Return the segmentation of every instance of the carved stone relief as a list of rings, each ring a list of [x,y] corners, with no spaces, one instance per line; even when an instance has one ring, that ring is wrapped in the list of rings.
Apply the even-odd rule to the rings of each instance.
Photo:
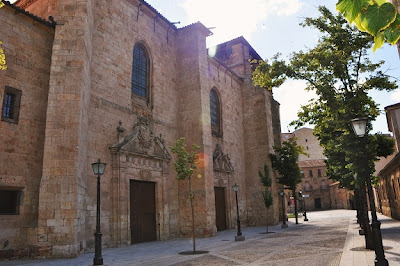
[[[139,117],[138,121],[134,126],[133,131],[138,131],[137,138],[139,142],[139,147],[143,152],[148,153],[148,152],[154,141],[153,138],[153,133],[151,130],[147,119],[143,117]]]
[[[132,154],[140,155],[144,157],[154,158],[164,160],[170,160],[171,157],[168,151],[164,145],[161,133],[159,137],[155,137],[151,129],[148,119],[143,117],[139,117],[137,122],[134,124],[132,132],[125,136],[120,143],[114,145],[110,148],[112,152],[116,153],[122,151]],[[117,130],[119,134],[123,133],[122,129],[122,123],[120,122]]]
[[[230,161],[230,159],[229,155],[224,153],[221,148],[220,144],[216,144],[216,147],[213,154],[213,165],[214,171],[234,172],[234,169]]]
[[[221,187],[228,187],[229,185],[229,180],[232,176],[232,172],[222,171],[215,171],[214,174],[214,186]]]
[[[144,181],[150,181],[152,176],[150,171],[148,170],[141,170],[140,173],[140,179]]]

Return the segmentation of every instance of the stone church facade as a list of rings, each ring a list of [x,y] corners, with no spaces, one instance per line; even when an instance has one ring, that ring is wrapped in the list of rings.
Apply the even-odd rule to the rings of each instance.
[[[236,227],[235,196],[231,186],[239,184],[239,206],[241,222],[245,226],[276,224],[279,220],[278,186],[274,180],[272,187],[275,202],[267,214],[262,198],[258,170],[267,162],[273,146],[280,143],[279,105],[268,90],[254,87],[251,80],[252,68],[248,59],[262,59],[243,36],[219,45],[212,57],[206,48],[206,38],[213,33],[200,22],[178,28],[147,3],[140,0],[84,0],[19,0],[0,9],[0,34],[7,60],[7,70],[0,72],[0,98],[2,105],[0,127],[0,245],[5,247],[0,251],[0,257],[37,256],[47,257],[74,256],[93,247],[96,218],[96,179],[90,165],[99,158],[108,165],[101,179],[101,228],[104,246],[115,247],[138,242],[160,240],[191,236],[190,203],[188,199],[187,181],[177,181],[173,163],[174,156],[169,148],[179,137],[184,137],[188,145],[198,144],[205,163],[199,166],[193,179],[196,237],[214,236],[217,231]]]

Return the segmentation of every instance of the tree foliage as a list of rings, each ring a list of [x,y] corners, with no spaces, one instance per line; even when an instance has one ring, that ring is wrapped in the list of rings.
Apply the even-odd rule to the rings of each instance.
[[[266,231],[268,234],[268,210],[270,206],[271,206],[273,202],[273,198],[272,193],[270,190],[272,183],[272,178],[271,178],[268,165],[265,162],[263,172],[259,170],[258,171],[258,175],[259,173],[260,180],[264,187],[264,189],[262,192],[262,194],[265,207],[266,205],[267,211],[267,216]]]
[[[297,184],[301,183],[301,174],[300,169],[297,163],[300,154],[308,155],[304,152],[304,148],[302,146],[298,146],[294,138],[291,138],[286,141],[284,141],[280,147],[274,146],[274,150],[275,154],[270,154],[270,158],[272,163],[272,167],[281,175],[278,178],[278,183],[283,185],[289,188],[294,192],[296,188]]]
[[[271,91],[274,88],[276,88],[283,84],[286,79],[286,65],[284,61],[279,59],[280,54],[279,53],[272,57],[271,62],[267,60],[253,60],[252,63],[256,67],[252,74],[252,77],[255,85],[260,87],[265,88]]]
[[[264,203],[267,209],[272,205],[273,201],[272,193],[270,190],[270,188],[272,184],[272,179],[270,176],[268,165],[265,162],[263,171],[262,173],[259,169],[258,173],[260,177],[260,180],[264,187],[264,191],[262,192]]]
[[[391,3],[385,0],[339,0],[336,5],[337,10],[343,14],[343,15],[350,24],[354,23],[359,30],[367,32],[373,36],[375,44],[373,50],[379,49],[385,42],[394,45],[397,43],[400,37],[400,16],[399,16],[395,6]]]
[[[177,160],[173,164],[175,168],[177,175],[177,180],[184,180],[190,178],[193,174],[196,168],[196,164],[198,160],[198,157],[196,152],[200,147],[197,145],[193,144],[190,152],[186,150],[185,138],[179,138],[174,145],[170,147],[171,151],[177,155]]]
[[[367,160],[369,174],[373,172],[375,158],[383,154],[389,155],[392,151],[393,143],[377,135],[364,137],[366,151],[361,151],[360,141],[352,131],[350,120],[359,117],[367,117],[369,121],[367,128],[367,132],[372,129],[371,123],[380,113],[378,106],[368,94],[371,89],[390,91],[396,89],[398,85],[379,69],[383,62],[373,63],[367,58],[368,50],[373,46],[373,37],[365,32],[361,32],[349,25],[341,15],[335,16],[325,7],[320,7],[321,16],[317,18],[306,18],[302,26],[313,27],[320,31],[322,36],[317,45],[308,51],[295,53],[291,56],[288,74],[291,78],[306,80],[308,84],[307,90],[314,90],[318,97],[302,108],[298,114],[299,118],[294,124],[299,127],[307,123],[315,125],[314,133],[318,138],[327,158],[326,162],[328,173],[333,179],[341,181],[342,185],[351,188],[353,184],[354,175]]]
[[[395,142],[394,138],[389,137],[385,135],[378,133],[372,136],[375,138],[374,142],[376,145],[376,156],[381,157],[386,157],[394,153],[395,149]]]
[[[197,253],[196,252],[195,238],[194,207],[194,195],[192,192],[191,178],[197,166],[195,166],[199,163],[200,157],[196,152],[200,147],[194,143],[190,152],[186,150],[185,138],[179,138],[170,148],[172,152],[177,155],[177,160],[173,163],[176,171],[178,180],[184,180],[188,179],[189,191],[189,197],[191,209],[192,221],[192,234],[193,254]]]
[[[4,70],[8,67],[6,67],[5,55],[3,49],[0,47],[0,70]],[[0,1],[0,7],[1,9],[4,5],[3,1],[1,0]],[[2,42],[0,40],[0,45],[1,47]]]

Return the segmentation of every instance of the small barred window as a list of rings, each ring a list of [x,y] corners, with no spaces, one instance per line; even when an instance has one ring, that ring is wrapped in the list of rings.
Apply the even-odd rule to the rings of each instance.
[[[22,91],[20,90],[9,87],[5,87],[4,95],[1,120],[4,121],[17,124],[18,122],[19,117],[20,101],[22,93]]]

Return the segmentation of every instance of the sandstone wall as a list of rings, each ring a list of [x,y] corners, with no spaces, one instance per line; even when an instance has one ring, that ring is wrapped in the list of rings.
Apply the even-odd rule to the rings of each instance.
[[[89,106],[89,133],[91,141],[88,147],[88,156],[92,162],[98,157],[111,164],[103,177],[104,209],[105,220],[103,233],[106,244],[115,245],[130,243],[129,210],[129,179],[142,180],[141,171],[149,171],[149,181],[157,182],[157,216],[162,227],[160,239],[179,236],[178,227],[178,216],[177,183],[172,171],[166,170],[170,166],[164,163],[162,167],[156,169],[146,164],[135,164],[127,168],[123,165],[129,165],[129,161],[124,160],[116,162],[112,158],[109,147],[120,142],[117,130],[120,121],[126,130],[122,136],[129,134],[139,117],[146,117],[150,122],[152,130],[155,136],[162,135],[168,148],[177,137],[177,101],[178,97],[176,85],[176,54],[174,30],[159,18],[154,22],[153,14],[145,6],[141,6],[138,13],[139,1],[96,1],[96,17],[102,18],[95,21],[95,32],[93,36],[93,46],[97,48],[93,50],[92,77],[92,91]],[[136,43],[144,44],[148,53],[150,61],[150,95],[149,102],[140,99],[132,94],[131,87],[133,48]],[[90,190],[89,194],[91,209],[95,208],[95,190]],[[95,213],[91,213],[91,223],[88,229],[88,239],[94,229]],[[143,157],[133,157],[132,161],[144,160]],[[96,182],[90,176],[93,187]]]
[[[89,200],[86,196],[90,188],[87,176],[91,171],[88,156],[89,131],[88,124],[88,109],[90,96],[91,78],[90,68],[92,56],[93,13],[93,1],[62,0],[58,5],[59,12],[55,19],[59,23],[56,27],[50,76],[50,88],[48,98],[47,115],[43,164],[43,174],[39,193],[39,224],[38,241],[43,250],[42,255],[69,256],[78,254],[85,244],[80,242],[85,238],[85,227],[90,219],[87,214]]]
[[[400,206],[399,202],[400,194],[400,172],[398,166],[400,164],[399,159],[399,153],[395,157],[379,174],[379,186],[376,187],[377,192],[377,210],[388,216],[398,220],[400,220]]]
[[[323,153],[323,148],[320,144],[318,139],[313,134],[313,129],[307,128],[301,128],[293,132],[294,136],[296,137],[296,141],[299,146],[303,146],[305,152],[309,155],[305,155],[301,154],[299,157],[299,161],[314,160],[323,160],[325,157]]]
[[[93,247],[96,222],[96,179],[90,165],[99,158],[108,165],[101,179],[101,228],[104,246],[131,245],[131,223],[130,180],[137,180],[155,183],[156,240],[191,235],[191,216],[187,181],[177,181],[168,148],[180,137],[185,137],[188,146],[198,144],[205,159],[205,165],[198,168],[193,180],[196,234],[199,238],[216,234],[214,187],[224,187],[225,195],[227,228],[236,226],[236,206],[232,185],[236,183],[240,186],[239,205],[243,225],[275,224],[278,220],[277,186],[274,181],[272,189],[275,200],[267,215],[261,194],[261,187],[257,171],[266,162],[276,140],[278,122],[277,105],[269,92],[254,87],[251,82],[251,70],[248,44],[239,42],[232,46],[232,56],[228,61],[234,72],[229,70],[217,60],[207,56],[206,38],[211,32],[199,22],[179,29],[142,1],[70,0],[49,1],[37,0],[27,7],[30,11],[43,16],[52,15],[57,23],[53,42],[51,29],[46,38],[37,33],[30,25],[19,25],[18,38],[30,40],[44,39],[34,49],[39,58],[45,58],[43,66],[38,66],[39,75],[28,73],[26,77],[40,76],[39,84],[44,84],[32,98],[40,96],[36,125],[38,132],[34,134],[38,139],[33,172],[38,172],[32,191],[36,198],[36,215],[29,221],[38,225],[32,234],[32,244],[38,246],[38,256],[74,256]],[[145,47],[149,57],[150,67],[150,87],[148,100],[132,95],[131,86],[133,48],[138,42]],[[213,87],[219,92],[222,111],[222,136],[212,135],[210,120],[210,91]],[[235,171],[217,171],[213,163],[213,155],[218,143],[229,160]],[[8,74],[19,68],[11,63]],[[151,141],[150,147],[144,147],[143,141]],[[14,79],[10,86],[20,86]],[[32,108],[38,103],[32,100]],[[24,209],[30,207],[24,203]]]
[[[0,101],[3,105],[5,85],[22,91],[20,106],[18,124],[0,121],[0,189],[22,191],[19,207],[19,215],[0,215],[0,242],[1,246],[8,240],[8,246],[0,252],[2,254],[13,256],[14,249],[17,255],[26,255],[27,249],[20,250],[22,246],[26,247],[36,245],[37,237],[39,195],[38,191],[42,174],[42,168],[44,136],[46,121],[46,108],[48,101],[50,63],[54,33],[54,29],[22,13],[15,13],[14,9],[7,5],[0,9],[0,34],[8,68],[4,71],[0,71]]]
[[[223,187],[225,191],[228,229],[236,227],[236,206],[235,195],[233,191],[232,186],[236,183],[240,186],[238,194],[240,204],[239,206],[242,219],[246,213],[246,187],[243,177],[245,173],[244,141],[243,136],[242,87],[243,81],[237,76],[230,72],[213,58],[209,58],[207,71],[206,73],[208,77],[204,91],[204,99],[208,98],[204,108],[207,115],[207,127],[204,134],[205,143],[210,155],[209,163],[212,171],[211,173],[212,177],[208,185],[211,190],[215,187]],[[216,89],[220,96],[220,100],[222,108],[222,136],[217,136],[211,132],[209,115],[210,103],[209,97],[211,88]],[[234,172],[230,173],[212,170],[212,155],[218,143],[221,147],[223,152],[229,155]],[[215,203],[213,199],[209,204],[209,208],[213,214],[213,219],[215,219]],[[210,199],[214,197],[212,192]]]

